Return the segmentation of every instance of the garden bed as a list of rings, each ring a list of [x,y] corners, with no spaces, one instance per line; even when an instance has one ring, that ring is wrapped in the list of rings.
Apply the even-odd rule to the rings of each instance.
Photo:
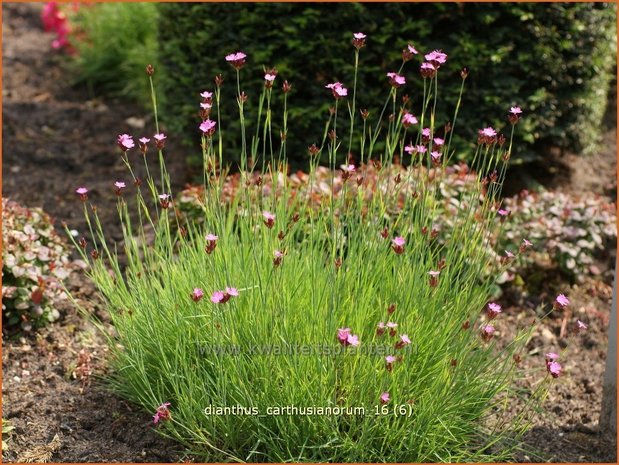
[[[50,36],[40,31],[39,5],[5,4],[3,8],[3,56],[5,68],[3,94],[3,194],[29,206],[41,206],[60,222],[65,221],[78,230],[86,227],[72,187],[87,183],[100,209],[99,214],[113,240],[122,238],[114,204],[115,196],[110,180],[124,176],[124,169],[111,134],[120,134],[142,117],[144,112],[123,102],[94,99],[84,91],[68,86],[57,56],[49,53]],[[31,337],[17,340],[3,340],[3,419],[9,419],[16,428],[3,459],[11,461],[23,459],[28,453],[51,443],[57,433],[60,443],[53,450],[52,460],[59,462],[119,461],[126,462],[165,462],[183,460],[179,447],[153,432],[152,418],[108,393],[96,378],[106,370],[106,342],[72,305],[67,302],[62,321]],[[563,359],[567,375],[552,386],[545,404],[545,414],[536,418],[535,427],[527,437],[527,446],[540,452],[537,456],[525,451],[520,457],[521,461],[586,462],[616,462],[616,446],[602,438],[597,426],[601,403],[611,297],[613,251],[600,266],[602,273],[597,280],[589,279],[569,290],[574,314],[589,322],[589,330],[572,341]],[[549,165],[547,182],[567,192],[589,191],[612,197],[616,191],[616,129],[608,129],[604,136],[605,144],[593,163],[573,155],[555,155]],[[532,356],[549,347],[562,347],[564,342],[559,337],[561,317],[546,318],[522,356],[525,369],[540,358]],[[73,274],[69,286],[87,310],[108,325],[105,313],[101,309],[93,286],[83,275]],[[505,334],[534,317],[534,303],[515,294],[499,329]],[[179,187],[185,180],[183,158],[179,147],[171,140],[167,151],[173,186]],[[559,289],[566,289],[568,284],[550,279],[558,274],[548,269],[548,279],[541,291],[550,297]],[[85,359],[88,354],[93,375],[81,379],[76,370]],[[153,134],[154,130],[148,121],[144,129],[132,128],[136,133]],[[603,166],[608,169],[590,170],[590,166]],[[609,117],[609,126],[617,123]]]

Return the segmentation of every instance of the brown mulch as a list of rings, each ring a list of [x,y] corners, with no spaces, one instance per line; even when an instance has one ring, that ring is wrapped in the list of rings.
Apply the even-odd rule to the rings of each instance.
[[[142,130],[131,125],[145,117],[142,109],[124,102],[105,99],[69,85],[61,56],[50,52],[51,35],[42,32],[39,16],[41,4],[3,4],[3,194],[30,207],[39,206],[80,233],[86,229],[81,209],[73,190],[80,185],[88,186],[106,231],[114,241],[122,237],[112,184],[117,179],[127,180],[115,141],[116,133],[155,134],[150,120]],[[184,460],[180,447],[155,433],[150,416],[111,394],[96,377],[104,373],[107,350],[102,336],[68,301],[60,310],[65,318],[34,336],[20,339],[3,339],[3,418],[10,420],[16,428],[2,459],[15,462],[37,451],[49,452],[53,462],[173,462]],[[566,374],[552,385],[543,413],[536,416],[519,461],[585,462],[616,462],[616,443],[604,438],[597,426],[601,405],[611,299],[612,250],[602,277],[572,287],[559,280],[549,280],[543,292],[567,292],[575,316],[588,323],[590,330],[569,340],[559,337],[562,314],[550,315],[539,328],[522,357],[524,370],[539,370],[545,352],[569,348],[561,355]],[[616,191],[616,121],[604,132],[604,149],[591,160],[569,154],[556,155],[552,162],[568,173],[561,185],[564,190],[575,192],[591,191],[612,197]],[[506,339],[535,315],[536,299],[512,295],[512,306],[505,309],[497,328]],[[69,287],[86,311],[106,322],[93,286],[83,275],[72,274]],[[186,180],[183,149],[170,137],[166,154],[174,186],[178,189]],[[528,380],[533,383],[543,370]]]

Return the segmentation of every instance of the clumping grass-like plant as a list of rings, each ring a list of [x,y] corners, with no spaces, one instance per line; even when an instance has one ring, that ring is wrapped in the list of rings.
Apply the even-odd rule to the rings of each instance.
[[[401,67],[385,77],[392,86],[378,119],[357,108],[356,71],[351,90],[339,81],[325,85],[334,103],[321,140],[310,146],[311,167],[303,189],[290,188],[286,158],[287,106],[292,84],[283,82],[283,130],[276,139],[271,128],[276,69],[265,69],[265,84],[253,130],[243,116],[247,96],[240,81],[247,57],[241,51],[225,56],[236,72],[237,102],[242,131],[239,184],[232,190],[228,182],[219,127],[221,76],[216,76],[214,91],[202,91],[200,104],[204,182],[201,203],[203,221],[185,223],[176,208],[164,162],[165,134],[138,140],[124,133],[118,139],[121,155],[131,175],[139,208],[132,217],[124,199],[130,182],[117,181],[118,210],[124,226],[124,251],[128,265],[121,270],[116,250],[107,244],[99,219],[88,206],[88,188],[77,189],[90,229],[90,239],[76,243],[90,264],[89,273],[106,300],[116,331],[111,337],[111,384],[120,394],[154,413],[153,422],[161,433],[181,441],[203,461],[331,461],[382,462],[495,461],[508,458],[517,437],[526,429],[528,411],[543,397],[549,382],[562,372],[555,353],[540,365],[539,378],[524,409],[508,417],[505,407],[531,325],[499,349],[501,305],[488,301],[490,287],[505,265],[487,253],[489,240],[509,219],[509,212],[501,209],[499,197],[509,158],[513,132],[522,110],[514,106],[509,113],[508,139],[490,127],[481,129],[472,168],[461,167],[460,181],[471,185],[458,200],[446,240],[437,240],[442,180],[449,168],[451,135],[457,121],[458,106],[451,124],[439,127],[434,117],[440,71],[448,59],[442,51],[429,52],[419,68],[425,91],[418,99],[398,98],[407,79],[406,67],[419,56],[411,43],[403,50]],[[353,37],[355,70],[367,36],[357,32]],[[146,163],[147,179],[137,179],[132,168],[136,158]],[[331,178],[317,185],[316,174],[326,162]],[[158,168],[148,168],[153,144]],[[518,253],[525,253],[530,243],[523,237]],[[340,132],[343,118],[351,123],[349,131]],[[147,67],[152,90],[154,69]],[[461,70],[463,91],[468,70]],[[156,97],[152,91],[157,127]],[[363,176],[372,172],[372,183]]]

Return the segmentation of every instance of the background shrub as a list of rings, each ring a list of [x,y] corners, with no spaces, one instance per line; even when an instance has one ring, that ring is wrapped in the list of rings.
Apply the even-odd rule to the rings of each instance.
[[[531,240],[535,245],[534,249],[537,253],[527,256],[528,263],[548,258],[568,277],[574,281],[581,281],[585,276],[600,273],[594,260],[608,250],[613,250],[615,246],[609,247],[610,243],[616,241],[617,230],[616,225],[616,206],[600,196],[580,196],[557,192],[544,191],[536,193],[525,192],[521,195],[507,199],[504,206],[512,212],[510,221],[506,222],[502,246],[509,247],[507,243],[523,235]]]
[[[157,33],[158,10],[155,4],[147,3],[100,3],[92,5],[83,5],[71,18],[71,22],[76,32],[70,41],[76,50],[69,65],[74,73],[76,84],[86,84],[93,92],[124,96],[146,104],[150,101],[150,91],[146,83],[144,68],[148,63],[156,65],[158,48]]]
[[[289,132],[287,142],[291,162],[305,162],[307,145],[319,140],[331,100],[324,84],[352,75],[351,31],[361,30],[369,35],[367,45],[361,53],[357,108],[368,108],[376,117],[383,102],[380,97],[389,85],[384,73],[396,70],[401,62],[400,52],[410,40],[422,53],[439,48],[449,54],[449,60],[440,77],[442,82],[437,126],[451,118],[459,89],[459,70],[464,66],[471,68],[460,116],[462,123],[456,128],[454,142],[460,158],[465,158],[475,140],[475,129],[487,125],[503,126],[507,101],[523,106],[525,114],[515,145],[515,153],[521,161],[542,153],[549,144],[576,151],[591,151],[598,136],[597,129],[605,108],[607,91],[616,52],[615,6],[601,3],[553,4],[412,4],[290,4],[210,4],[160,4],[159,32],[162,64],[165,74],[162,93],[168,103],[162,117],[174,131],[182,130],[194,146],[198,143],[198,92],[213,88],[213,76],[224,73],[222,126],[231,134],[239,134],[234,94],[234,73],[218,50],[228,53],[241,49],[249,55],[249,63],[242,72],[243,87],[251,98],[246,107],[250,115],[256,108],[260,89],[263,84],[262,68],[275,66],[281,74],[275,85],[280,88],[283,78],[291,81]],[[408,81],[406,89],[415,104],[420,98],[423,82],[418,73],[418,58],[404,67]],[[237,159],[239,141],[232,136],[227,139],[227,160]],[[274,106],[282,105],[282,93],[277,91]]]
[[[39,208],[25,208],[3,197],[2,202],[2,312],[3,332],[19,330],[28,331],[44,325],[59,318],[60,314],[53,304],[66,296],[62,288],[62,281],[69,276],[72,266],[66,241],[58,235],[53,226],[51,218]]]

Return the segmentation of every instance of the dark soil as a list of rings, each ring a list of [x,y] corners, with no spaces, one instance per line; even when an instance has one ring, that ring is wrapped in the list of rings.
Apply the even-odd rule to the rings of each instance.
[[[90,188],[89,198],[98,206],[98,214],[107,234],[115,241],[122,237],[115,205],[114,180],[128,180],[115,139],[116,134],[127,133],[153,136],[155,132],[153,124],[147,122],[143,130],[128,125],[128,118],[143,118],[145,112],[136,106],[91,95],[86,90],[72,87],[62,66],[63,56],[52,52],[49,45],[54,35],[43,33],[39,15],[41,4],[3,4],[3,128],[2,147],[3,195],[31,207],[39,206],[55,217],[59,228],[65,223],[83,235],[86,227],[81,205],[74,191],[79,185]],[[105,361],[105,342],[73,307],[64,308],[64,319],[33,338],[16,341],[3,341],[3,419],[8,419],[16,427],[3,460],[17,461],[24,454],[50,442],[57,433],[61,445],[51,458],[54,462],[175,462],[181,458],[178,446],[164,439],[152,430],[152,418],[143,412],[139,412],[107,391],[94,378],[85,386],[71,375],[78,361],[78,353],[83,349],[91,356],[95,376],[101,374]],[[96,297],[92,285],[83,277],[74,275],[71,287],[88,311],[96,312]],[[177,151],[173,140],[168,140],[166,155],[173,185],[177,188],[185,182],[184,158],[172,156]],[[140,165],[136,163],[138,176],[143,176]]]
[[[86,90],[71,86],[62,65],[63,56],[50,52],[51,35],[42,32],[39,16],[40,4],[3,4],[3,194],[28,206],[40,206],[73,229],[81,233],[85,230],[81,207],[73,190],[81,184],[88,187],[105,229],[113,241],[122,237],[115,207],[114,180],[127,180],[114,135],[124,133],[152,135],[155,130],[149,122],[143,130],[132,126],[130,118],[145,119],[145,112],[136,106],[91,95]],[[106,371],[106,344],[94,327],[67,301],[61,309],[61,321],[29,338],[3,340],[3,417],[16,426],[2,459],[14,462],[51,443],[58,434],[59,446],[50,448],[53,462],[174,462],[185,459],[179,446],[157,435],[149,414],[132,407],[109,392],[97,378]],[[530,386],[544,376],[543,353],[568,348],[561,356],[566,374],[553,383],[543,412],[533,418],[534,427],[528,435],[518,461],[587,462],[617,462],[616,441],[605,439],[598,426],[601,404],[612,290],[608,259],[600,281],[588,280],[574,287],[549,279],[544,291],[552,298],[558,284],[571,297],[573,316],[589,323],[588,332],[568,338],[559,337],[563,314],[552,315],[542,323],[522,356],[523,386]],[[570,154],[554,154],[550,165],[557,167],[556,174],[545,181],[564,190],[578,193],[593,192],[614,197],[616,190],[616,124],[611,107],[602,150],[590,159]],[[535,316],[535,302],[515,293],[497,328],[506,339]],[[71,276],[69,287],[85,310],[107,324],[92,283],[78,273]],[[169,140],[166,155],[174,186],[179,187],[187,180],[181,147]],[[514,400],[513,411],[518,411],[520,403]],[[79,374],[92,369],[88,377]]]

